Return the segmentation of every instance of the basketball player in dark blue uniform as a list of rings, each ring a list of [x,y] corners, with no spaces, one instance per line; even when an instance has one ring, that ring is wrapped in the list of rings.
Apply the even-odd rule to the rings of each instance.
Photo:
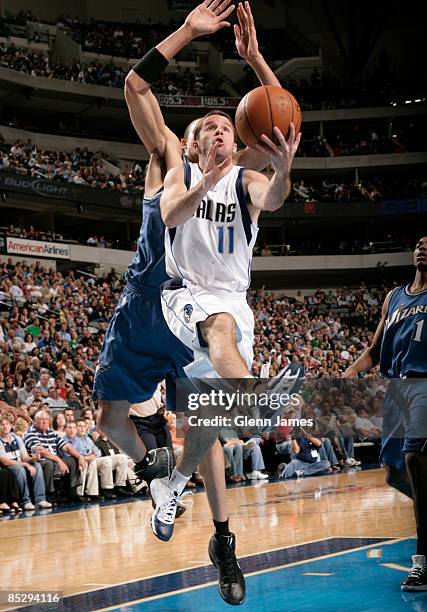
[[[169,169],[182,164],[182,149],[191,158],[191,129],[185,131],[189,141],[180,141],[165,124],[158,102],[151,90],[151,84],[160,78],[169,61],[194,38],[214,32],[227,25],[226,19],[233,9],[230,0],[207,0],[194,9],[187,18],[184,25],[145,55],[129,74],[126,81],[125,95],[133,125],[151,155],[146,175],[142,225],[136,253],[126,275],[127,283],[107,332],[94,385],[94,397],[99,400],[100,414],[99,426],[115,444],[135,460],[137,473],[147,479],[147,469],[150,469],[150,480],[154,470],[167,463],[165,456],[155,462],[147,456],[145,447],[128,415],[130,404],[144,401],[152,397],[159,382],[165,379],[167,388],[167,405],[170,410],[175,408],[175,379],[185,376],[182,368],[193,360],[192,352],[171,333],[163,317],[160,299],[160,287],[167,279],[164,260],[164,226],[160,212],[160,201],[164,177]],[[218,442],[206,455],[202,466],[207,494],[216,530],[215,536],[221,556],[216,560],[220,575],[220,594],[228,604],[241,604],[245,596],[245,583],[235,556],[235,538],[229,531],[222,449]],[[263,84],[280,85],[258,50],[255,29],[249,7],[238,9],[240,27],[235,26],[236,45],[240,54],[253,67]],[[262,170],[266,165],[266,156],[252,148],[238,152],[236,162],[254,170]],[[146,467],[148,458],[152,462]]]
[[[371,368],[379,362],[381,373],[385,377],[391,379],[386,396],[384,409],[382,459],[388,467],[389,483],[413,498],[417,530],[417,552],[412,558],[414,565],[400,587],[405,591],[427,591],[427,235],[417,242],[414,253],[415,278],[412,284],[398,287],[388,293],[382,309],[382,316],[372,343],[343,375],[348,378],[355,377],[358,373]],[[406,463],[406,475],[402,470]]]

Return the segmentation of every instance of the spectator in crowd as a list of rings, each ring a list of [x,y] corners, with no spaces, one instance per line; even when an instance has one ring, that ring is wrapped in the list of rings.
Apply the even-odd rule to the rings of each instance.
[[[19,491],[15,476],[12,471],[2,467],[0,463],[0,515],[22,511],[18,503],[19,499]]]
[[[113,493],[114,486],[121,488],[125,488],[126,484],[127,464],[126,457],[117,455],[117,458],[114,462],[116,472],[113,480],[113,461],[112,456],[104,457],[86,431],[86,424],[83,419],[76,420],[77,435],[73,440],[73,447],[79,452],[82,457],[88,457],[91,462],[93,457],[101,485],[101,495],[107,499],[115,499],[117,496]]]
[[[31,353],[36,346],[37,346],[35,342],[34,343],[34,338],[32,334],[31,333],[27,333],[24,345],[26,354],[27,353]]]
[[[239,482],[246,479],[243,473],[243,463],[244,459],[250,459],[251,465],[251,472],[246,476],[250,479],[254,479],[263,480],[269,477],[260,470],[265,470],[265,467],[260,446],[260,439],[252,438],[245,443],[238,436],[234,429],[226,427],[221,429],[219,438],[223,446],[224,451],[230,464],[230,480],[234,482]]]
[[[64,440],[74,447],[77,452],[81,455],[85,463],[85,465],[80,474],[80,481],[76,491],[76,501],[83,503],[87,501],[97,501],[103,498],[99,494],[98,470],[96,463],[96,453],[90,452],[81,454],[79,450],[83,450],[77,437],[77,424],[73,421],[71,421],[65,425]]]
[[[59,412],[53,416],[52,426],[54,431],[61,437],[65,436],[66,421],[65,416],[63,412]]]
[[[24,443],[29,454],[41,460],[47,496],[50,501],[57,501],[57,497],[54,485],[54,476],[69,476],[68,495],[70,499],[75,499],[77,495],[76,490],[79,483],[80,470],[85,469],[86,465],[80,454],[74,449],[72,445],[62,438],[50,428],[50,417],[46,412],[38,411],[34,418],[34,425],[30,426],[23,439]],[[61,456],[64,452],[71,456]]]
[[[69,389],[66,393],[66,402],[69,408],[74,411],[76,410],[79,411],[81,410],[82,406],[81,402],[78,399],[74,390],[75,389]]]
[[[25,404],[29,398],[33,397],[33,393],[35,385],[34,379],[30,378],[26,378],[28,379],[24,382],[24,386],[17,390],[17,398],[20,405]]]
[[[366,409],[364,408],[359,408],[355,417],[354,422],[354,427],[357,433],[359,438],[362,442],[366,441],[371,442],[380,442],[381,438],[381,429],[375,426],[370,419]]]
[[[156,391],[151,399],[140,403],[131,405],[129,414],[131,419],[135,424],[138,434],[143,441],[148,451],[152,449],[166,446],[172,449],[172,441],[170,431],[167,420],[165,417],[165,409],[162,401],[161,388],[159,384]]]
[[[126,464],[127,468],[126,473],[129,484],[133,492],[138,492],[145,485],[136,481],[138,480],[133,468],[135,464],[131,459],[124,454],[113,444],[109,440],[101,431],[97,430],[92,433],[93,438],[97,447],[101,452],[101,457],[111,457],[113,470],[122,469],[122,464]],[[115,489],[115,494],[128,496],[133,494],[129,490],[122,486],[116,484]]]
[[[58,396],[58,392],[55,386],[50,387],[48,392],[48,396],[45,400],[51,410],[56,408],[63,409],[69,407],[65,400]]]
[[[42,369],[40,375],[39,381],[37,382],[36,387],[41,391],[43,398],[47,398],[49,395],[49,389],[54,386],[54,382],[53,378],[49,375],[49,371],[46,369]],[[46,339],[42,341],[48,340],[47,339],[49,332],[44,332],[44,337]]]
[[[308,476],[326,474],[332,471],[330,461],[320,458],[319,450],[322,444],[321,440],[311,435],[302,428],[297,429],[295,428],[292,435],[291,452],[291,461],[285,466],[281,476],[286,479],[295,476]]]
[[[2,395],[2,399],[9,405],[17,407],[18,405],[18,399],[17,392],[14,387],[13,377],[6,377],[4,389]]]
[[[52,504],[46,500],[45,487],[42,468],[40,464],[34,457],[30,457],[21,438],[12,432],[12,428],[11,423],[8,418],[2,418],[0,424],[0,463],[14,473],[18,485],[20,497],[20,502],[24,510],[30,511],[36,508],[43,509],[52,508]],[[31,499],[28,477],[30,477],[34,499],[34,505]]]
[[[67,408],[63,411],[66,422],[66,423],[73,422],[74,422],[75,418],[74,416],[74,412],[73,408]]]

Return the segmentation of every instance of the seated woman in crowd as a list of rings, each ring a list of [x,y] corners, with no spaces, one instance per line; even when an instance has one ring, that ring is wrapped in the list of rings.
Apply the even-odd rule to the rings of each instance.
[[[56,414],[55,414],[53,418],[52,425],[53,430],[61,437],[65,437],[66,419],[64,413],[60,412]]]

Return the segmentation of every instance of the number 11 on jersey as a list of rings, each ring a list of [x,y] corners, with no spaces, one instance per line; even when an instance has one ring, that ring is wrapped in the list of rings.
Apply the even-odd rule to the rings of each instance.
[[[234,227],[232,226],[227,227],[221,226],[217,227],[218,233],[218,249],[219,253],[223,254],[225,252],[231,255],[234,251]],[[225,245],[226,240],[228,244]]]

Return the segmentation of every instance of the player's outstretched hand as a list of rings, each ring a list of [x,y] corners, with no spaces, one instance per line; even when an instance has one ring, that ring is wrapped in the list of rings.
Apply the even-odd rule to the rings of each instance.
[[[239,21],[239,25],[234,25],[235,43],[238,54],[246,61],[249,62],[254,59],[259,55],[259,50],[254,19],[251,10],[249,2],[245,1],[244,5],[240,2],[237,9],[237,16]]]
[[[191,29],[191,34],[193,38],[214,33],[224,27],[229,27],[231,24],[226,19],[234,10],[234,4],[230,4],[232,0],[206,0],[196,7],[187,17],[184,24]]]
[[[288,138],[287,141],[279,128],[275,126],[273,129],[274,134],[277,140],[277,144],[273,142],[264,133],[261,137],[262,143],[257,143],[256,148],[267,156],[268,156],[275,172],[284,176],[290,175],[291,166],[301,138],[301,133],[295,134],[295,126],[291,121]]]
[[[207,157],[205,166],[203,172],[203,177],[202,182],[203,186],[203,190],[207,192],[215,186],[221,178],[221,174],[223,169],[230,163],[230,157],[225,158],[220,164],[216,164],[216,156],[217,150],[219,146],[219,142],[214,142],[211,146]]]

